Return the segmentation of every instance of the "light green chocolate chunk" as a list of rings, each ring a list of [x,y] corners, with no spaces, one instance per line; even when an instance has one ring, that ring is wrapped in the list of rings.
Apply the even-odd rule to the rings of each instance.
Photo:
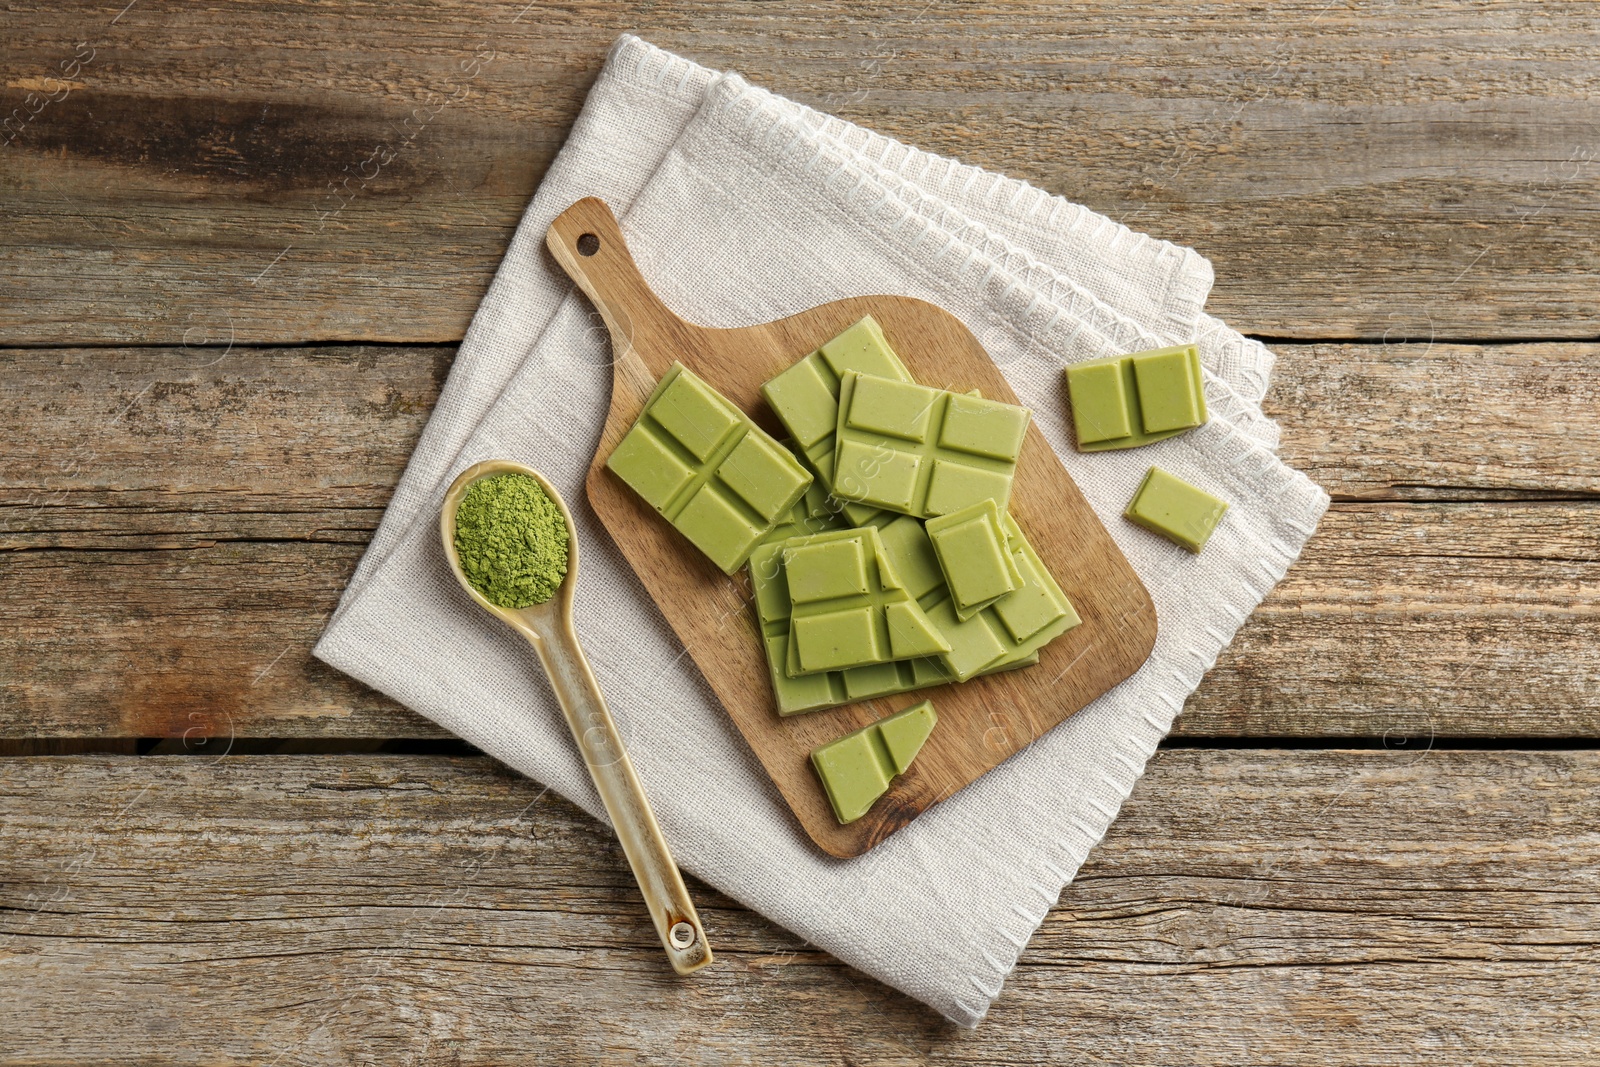
[[[851,371],[842,376],[833,491],[838,498],[923,518],[955,511],[986,498],[1005,508],[1030,415],[1025,408],[908,383],[892,382]]]
[[[738,409],[681,364],[674,364],[649,398],[637,421],[607,459],[606,466],[727,574],[742,566],[757,545],[792,518],[792,511],[814,480],[804,466]]]
[[[666,387],[652,403],[650,413],[657,423],[695,458],[702,461],[708,458],[740,422],[740,415],[707,384],[691,373],[684,370],[666,382]]]
[[[746,433],[716,472],[720,479],[769,523],[777,521],[797,501],[794,492],[796,459],[780,445],[764,435]]]
[[[944,665],[941,659],[931,658],[924,658],[912,662],[912,672],[917,688],[929,687],[955,681],[954,677]]]
[[[1199,408],[1202,393],[1195,387],[1190,372],[1191,347],[1156,351],[1131,357],[1138,394],[1142,425],[1146,434],[1182,430],[1197,426],[1202,422]]]
[[[870,610],[847,609],[795,617],[792,621],[792,638],[802,673],[824,672],[886,661],[891,658]]]
[[[1007,656],[1008,661],[1021,653],[1036,651],[1052,640],[1082,623],[1068,598],[1011,515],[1007,514],[1001,518],[1007,535],[1009,549],[1022,580],[1022,588],[996,602],[987,612],[1000,619],[1014,642]]]
[[[848,824],[863,816],[888,790],[893,778],[906,772],[937,724],[937,716],[930,701],[924,701],[821,746],[812,752],[811,760],[840,824]]]
[[[1203,424],[1207,420],[1202,373],[1197,346],[1190,344],[1080,363],[1065,370],[1079,451],[1096,451],[1135,447],[1158,441]]]
[[[1007,645],[999,628],[992,625],[989,619],[980,613],[966,620],[958,618],[952,600],[947,596],[925,610],[929,617],[951,647],[951,651],[942,657],[941,661],[958,680],[965,681],[1004,659]]]
[[[1008,547],[999,512],[993,500],[986,499],[955,512],[929,519],[925,527],[960,619],[964,620],[1008,594],[1021,588],[1021,578]]]
[[[790,643],[786,668],[792,677],[944,653],[949,647],[904,588],[889,562],[876,528],[837,531],[790,540],[782,545],[782,560],[790,597]]]
[[[907,587],[919,589],[917,600],[936,630],[952,647],[937,660],[945,676],[961,681],[1036,661],[1038,650],[1082,621],[1011,515],[1001,515],[1004,545],[1020,581],[1020,587],[964,618],[959,615],[927,529],[933,526],[904,515],[885,522],[879,535],[896,573],[922,575],[923,585]]]
[[[834,491],[842,500],[858,502],[877,509],[906,513],[911,512],[918,493],[922,463],[920,455],[855,441],[844,441],[837,452]]]
[[[1029,409],[985,399],[974,395],[951,395],[940,432],[939,444],[944,447],[1003,461],[1014,461],[1020,454],[1030,417]]]
[[[1163,536],[1194,553],[1201,551],[1229,506],[1226,502],[1156,467],[1151,467],[1124,513],[1131,521]]]
[[[897,775],[905,773],[922,748],[937,722],[937,717],[931,701],[925,700],[879,722],[878,729]]]
[[[879,324],[869,314],[820,347],[819,353],[838,379],[849,369],[882,377],[910,379],[909,374],[889,344]]]
[[[806,604],[813,601],[866,594],[868,590],[863,539],[853,538],[805,544],[790,549],[784,556],[788,575],[791,600],[794,604]]]
[[[902,659],[934,655],[944,651],[949,646],[914,599],[907,598],[903,601],[885,605],[885,622],[889,630],[891,651],[894,659]]]
[[[1129,401],[1124,387],[1122,361],[1101,361],[1067,368],[1066,373],[1079,446],[1128,437],[1132,431],[1129,412]]]
[[[880,737],[873,727],[847,735],[814,750],[811,755],[811,761],[840,824],[848,824],[863,816],[889,789],[893,773]]]
[[[752,519],[728,495],[705,489],[693,496],[677,517],[674,524],[681,533],[727,574],[739,567],[764,534],[766,525]]]
[[[659,511],[665,510],[696,477],[696,470],[655,434],[639,431],[636,426],[622,440],[607,461],[607,466],[622,477],[646,502]]]
[[[878,324],[869,315],[762,386],[762,395],[817,472],[823,485],[831,490],[840,380],[844,373],[854,370],[901,382],[911,382],[911,376],[887,342]]]
[[[768,669],[778,704],[779,715],[786,715],[836,706],[856,698],[846,696],[840,673],[821,673],[791,678],[782,668]],[[782,634],[764,638],[769,666],[786,661],[789,639],[786,631]],[[841,672],[846,675],[856,672]]]
[[[837,381],[817,354],[813,353],[764,384],[761,389],[762,395],[794,440],[807,451],[826,441],[830,446],[837,420]]]
[[[996,601],[992,610],[1005,624],[1019,648],[1041,648],[1082,621],[1054,577],[1014,519],[1007,515],[1001,520],[1016,568],[1022,577],[1022,588]]]
[[[853,402],[844,424],[849,427],[918,442],[926,438],[930,414],[939,398],[939,391],[920,385],[867,375],[857,378]]]
[[[1079,620],[1069,601],[1062,594],[1029,546],[1029,552],[1015,552],[1013,559],[1023,579],[1023,587],[1016,592],[997,601],[993,608],[994,615],[1000,620],[1011,640],[1021,646],[1054,624],[1063,624],[1058,633],[1078,624]]]
[[[977,469],[968,464],[942,458],[935,460],[924,506],[928,516],[951,513],[975,501],[992,500],[1003,506],[1008,503],[1013,473]]]

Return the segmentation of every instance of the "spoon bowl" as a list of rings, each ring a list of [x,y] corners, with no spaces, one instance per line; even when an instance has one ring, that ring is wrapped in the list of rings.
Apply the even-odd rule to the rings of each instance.
[[[662,836],[595,677],[580,646],[573,623],[573,602],[579,567],[579,545],[572,516],[560,494],[537,470],[506,460],[491,460],[466,468],[450,486],[441,507],[440,532],[444,553],[458,582],[474,602],[527,638],[540,660],[625,853],[672,966],[680,974],[689,974],[712,962],[713,955],[681,875]],[[470,486],[483,477],[513,473],[534,479],[558,508],[568,533],[568,568],[554,595],[544,603],[508,609],[490,601],[467,579],[456,548],[456,512]]]
[[[462,472],[448,489],[441,508],[440,529],[445,553],[456,578],[472,600],[485,610],[508,624],[537,646],[541,642],[548,641],[564,627],[571,627],[573,599],[579,570],[579,547],[571,515],[563,498],[541,474],[532,468],[508,460],[490,460],[476,464]],[[464,573],[455,545],[456,513],[467,491],[473,483],[483,478],[501,474],[520,474],[534,479],[559,510],[568,532],[568,559],[566,573],[554,596],[542,603],[520,608],[506,608],[492,602],[473,585]]]

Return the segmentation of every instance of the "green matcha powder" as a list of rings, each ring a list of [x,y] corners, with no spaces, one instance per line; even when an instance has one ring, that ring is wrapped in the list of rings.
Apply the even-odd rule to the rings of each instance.
[[[569,532],[559,508],[536,480],[523,474],[507,473],[480,478],[470,485],[456,511],[455,547],[464,572],[473,587],[494,605],[506,608],[521,608],[546,602],[557,592],[568,570]]]

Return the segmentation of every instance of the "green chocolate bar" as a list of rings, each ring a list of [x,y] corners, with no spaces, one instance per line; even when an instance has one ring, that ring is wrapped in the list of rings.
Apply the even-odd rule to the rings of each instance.
[[[879,798],[887,792],[893,778],[906,772],[937,724],[937,716],[931,702],[926,700],[819,747],[812,752],[811,759],[839,822],[845,825],[863,816]]]
[[[1226,502],[1156,467],[1151,467],[1124,513],[1125,517],[1137,524],[1164,536],[1193,553],[1201,551],[1229,506]]]
[[[958,615],[930,539],[922,523],[902,515],[881,527],[880,536],[896,573],[905,576],[905,584],[952,649],[938,658],[946,671],[962,682],[981,674],[994,673],[1035,654],[1052,640],[1081,622],[1072,605],[1012,517],[1006,514],[1001,520],[1011,558],[1023,585],[964,620]]]
[[[925,527],[959,619],[965,621],[982,609],[1021,587],[1021,577],[1009,551],[1000,513],[993,500],[984,500],[954,512],[927,520]]]
[[[950,650],[892,569],[876,529],[871,528],[840,530],[793,539],[782,544],[782,561],[790,599],[789,647],[786,662],[787,673],[792,677],[935,655]]]
[[[782,544],[770,543],[758,547],[750,558],[749,567],[757,616],[779,714],[784,716],[936,686],[956,679],[938,658],[916,658],[790,678],[788,668],[791,599],[783,564]],[[999,666],[995,670],[1010,670],[1037,662],[1037,654]],[[933,567],[933,584],[942,584],[936,563],[925,563]],[[914,519],[905,518],[905,522],[921,527]],[[911,584],[902,576],[902,583]]]
[[[1203,424],[1207,419],[1201,368],[1197,347],[1191,344],[1076,364],[1065,370],[1079,451],[1096,451],[1135,447],[1170,437]]]
[[[842,376],[833,491],[838,498],[922,518],[945,514],[988,498],[1004,509],[1030,417],[1027,408],[851,371]]]
[[[790,511],[812,482],[812,477],[790,453],[696,375],[675,363],[652,393],[635,424],[609,456],[606,465],[726,573],[734,573],[772,530],[788,519]]]

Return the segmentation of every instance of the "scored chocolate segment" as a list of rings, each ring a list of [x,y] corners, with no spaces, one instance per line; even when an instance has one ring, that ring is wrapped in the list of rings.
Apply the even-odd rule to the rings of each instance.
[[[842,499],[922,518],[949,513],[986,498],[1005,509],[1031,414],[1020,406],[850,371],[841,377],[833,492]]]
[[[605,465],[728,575],[744,564],[757,545],[790,519],[790,512],[812,483],[812,477],[794,456],[696,375],[676,363],[653,392],[635,423],[606,461]]]
[[[1168,539],[1194,553],[1200,552],[1230,506],[1225,501],[1157,467],[1151,467],[1125,511],[1126,518]]]
[[[986,499],[955,512],[928,520],[925,527],[960,619],[964,620],[1022,586],[1021,576],[1006,546],[1007,538],[1002,523],[1002,514],[993,501]]]
[[[906,772],[937,724],[938,719],[931,702],[926,700],[816,748],[811,755],[811,761],[823,785],[836,817],[842,825],[862,817],[888,790],[893,778]]]
[[[1197,347],[1190,344],[1075,364],[1065,370],[1079,451],[1087,452],[1136,447],[1170,437],[1207,422],[1202,373]]]

